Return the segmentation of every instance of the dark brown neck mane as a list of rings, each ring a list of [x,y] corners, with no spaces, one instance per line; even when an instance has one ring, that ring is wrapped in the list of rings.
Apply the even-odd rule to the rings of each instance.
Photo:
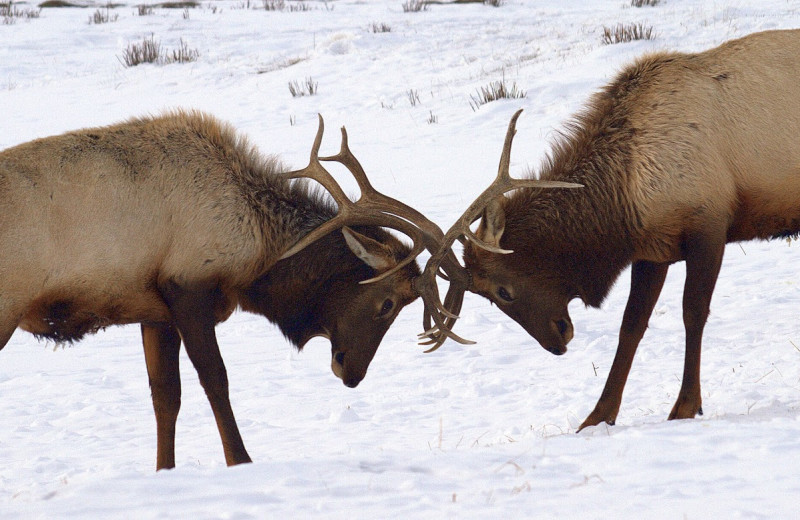
[[[320,319],[326,298],[336,289],[336,284],[353,284],[374,277],[377,273],[354,255],[347,246],[341,232],[334,231],[289,258],[278,262],[245,291],[240,301],[243,310],[260,314],[277,325],[288,340],[300,349],[310,337],[324,333]],[[335,214],[335,208],[326,197],[317,192],[302,191],[296,192],[308,198],[302,201],[299,220],[299,238],[330,218]],[[398,262],[407,256],[410,249],[382,228],[353,226],[354,230],[390,246]],[[419,269],[415,261],[406,268],[412,277],[419,274]]]
[[[519,190],[508,197],[505,205],[506,227],[500,246],[516,251],[509,259],[521,271],[553,271],[574,286],[575,291],[587,305],[599,306],[624,268],[630,263],[633,253],[633,241],[638,219],[634,208],[629,202],[627,191],[628,166],[635,130],[624,116],[624,106],[628,91],[622,84],[626,78],[621,79],[594,96],[587,110],[576,118],[555,145],[552,153],[543,166],[540,178],[578,183],[585,187],[576,189]]]

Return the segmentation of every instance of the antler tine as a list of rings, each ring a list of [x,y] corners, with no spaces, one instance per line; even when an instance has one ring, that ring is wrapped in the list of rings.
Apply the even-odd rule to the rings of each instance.
[[[432,317],[436,321],[435,314],[426,307],[423,323],[425,331],[417,336],[422,340],[428,337],[428,341],[421,341],[420,345],[434,345],[423,352],[428,353],[436,350],[449,338],[463,344],[474,344],[474,341],[466,340],[454,334],[451,330],[457,318],[455,315],[448,316],[444,321],[444,329],[441,324],[431,327],[430,321]],[[463,302],[463,296],[467,286],[456,284],[451,284],[445,298],[444,307],[452,310],[453,313],[459,313]]]
[[[534,188],[574,188],[582,185],[558,181],[546,181],[535,179],[515,179],[510,176],[510,161],[511,149],[516,131],[516,122],[522,112],[521,108],[512,117],[509,123],[500,159],[496,178],[475,200],[444,235],[440,248],[428,261],[422,275],[426,282],[423,286],[432,293],[431,284],[435,285],[435,279],[440,265],[448,255],[453,255],[452,246],[456,240],[468,239],[481,248],[500,254],[508,254],[513,251],[493,246],[481,240],[471,231],[470,226],[480,215],[483,210],[491,200],[511,190],[528,187]],[[456,318],[449,316],[443,319],[440,313],[443,308],[449,309],[451,315],[460,311],[464,293],[470,286],[468,278],[466,283],[462,280],[456,283],[452,281],[443,306],[438,302],[438,292],[435,292],[437,306],[427,306],[424,321],[425,331],[419,337],[431,339],[428,343],[435,345],[426,352],[434,351],[449,337],[455,336],[450,330]],[[430,324],[431,317],[437,326],[431,328]]]
[[[475,200],[462,215],[448,233],[454,229],[458,229],[458,235],[462,235],[480,247],[493,252],[503,254],[508,254],[514,251],[498,248],[490,245],[481,240],[471,231],[469,226],[478,219],[482,211],[491,200],[509,191],[521,188],[572,188],[583,187],[579,184],[557,181],[551,181],[535,179],[515,179],[510,176],[510,155],[514,137],[516,133],[516,122],[523,109],[519,109],[512,117],[509,123],[499,164],[496,178]]]
[[[284,173],[283,176],[288,179],[293,179],[303,177],[310,178],[320,183],[333,197],[336,202],[340,204],[340,199],[345,200],[349,202],[349,199],[335,180],[325,168],[321,164],[319,156],[319,152],[324,131],[324,121],[320,113],[318,116],[318,128],[310,154],[309,163],[305,168]]]
[[[355,179],[361,192],[362,197],[369,197],[373,195],[382,195],[373,188],[361,164],[349,148],[348,141],[348,135],[345,127],[341,126],[341,140],[340,151],[336,155],[323,157],[318,160],[323,161],[334,161],[343,164],[351,173]]]
[[[371,283],[384,279],[408,265],[426,248],[432,252],[439,247],[443,233],[439,227],[413,208],[374,189],[368,179],[365,171],[349,147],[348,135],[345,127],[341,128],[342,139],[339,154],[319,158],[319,151],[324,130],[324,120],[319,114],[319,126],[310,155],[309,164],[306,168],[285,174],[287,178],[308,177],[320,182],[331,194],[339,206],[339,210],[336,216],[304,237],[289,249],[281,258],[286,258],[296,253],[328,233],[345,225],[373,225],[393,228],[412,238],[413,248],[409,255],[391,269],[361,283]],[[327,170],[322,166],[321,161],[336,161],[345,166],[352,174],[359,186],[361,193],[359,200],[354,203],[347,197]],[[438,305],[438,292],[434,301],[427,293],[422,296],[428,306]],[[454,256],[445,260],[445,265],[452,270],[452,265],[460,266]],[[444,310],[444,315],[449,317],[454,315]],[[456,278],[458,274],[450,273],[451,277]]]

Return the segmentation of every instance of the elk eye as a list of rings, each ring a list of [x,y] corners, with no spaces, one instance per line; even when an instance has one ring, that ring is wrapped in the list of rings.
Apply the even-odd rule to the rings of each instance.
[[[385,317],[394,307],[394,302],[390,299],[386,299],[383,304],[381,309],[378,315],[378,317]]]
[[[498,294],[500,298],[507,302],[512,302],[515,300],[514,299],[510,294],[505,287],[500,287],[498,290]]]

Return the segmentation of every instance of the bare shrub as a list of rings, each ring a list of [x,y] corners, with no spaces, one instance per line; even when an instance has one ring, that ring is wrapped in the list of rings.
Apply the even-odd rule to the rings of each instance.
[[[659,4],[661,0],[631,0],[631,6],[633,7],[654,6]]]
[[[133,43],[128,45],[121,58],[121,62],[127,67],[131,67],[146,63],[156,63],[161,55],[161,45],[152,34],[149,38],[145,37],[140,43]]]
[[[262,4],[265,10],[270,11],[304,12],[312,10],[311,6],[305,2],[297,2],[289,4],[284,1],[286,0],[262,0]]]
[[[421,102],[420,99],[418,91],[414,89],[409,89],[407,92],[407,96],[412,107],[416,107]]]
[[[152,35],[148,38],[144,38],[141,43],[137,43],[129,44],[122,56],[120,60],[126,67],[131,67],[139,65],[143,63],[166,64],[194,62],[199,56],[199,51],[195,49],[190,49],[184,40],[181,37],[179,49],[169,50],[162,53],[161,43]]]
[[[427,123],[430,124],[434,124],[438,123],[438,116],[434,115],[431,110],[430,112],[429,110],[429,116],[427,120]]]
[[[137,7],[137,14],[140,16],[146,16],[151,15],[155,12],[153,6],[145,4],[139,4]]]
[[[296,81],[289,82],[289,90],[292,96],[295,97],[311,96],[316,94],[318,90],[318,83],[314,81],[312,77],[307,77],[304,82]]]
[[[620,24],[612,28],[604,26],[602,40],[604,44],[612,44],[629,42],[635,40],[650,40],[656,38],[652,26],[646,26],[642,23],[633,23],[626,25]]]
[[[384,23],[373,22],[370,26],[371,33],[386,33],[391,32],[391,28],[388,24]]]
[[[110,14],[110,6],[107,5],[104,12],[102,9],[97,9],[92,16],[89,17],[89,24],[100,24],[112,22],[116,22],[120,16],[117,14]]]
[[[20,9],[14,5],[12,1],[7,2],[9,3],[0,3],[0,17],[2,25],[11,25],[15,23],[18,18],[32,19],[40,17],[41,12],[41,8],[35,9],[26,8],[24,9]]]
[[[499,7],[505,4],[505,0],[483,0],[483,3],[490,6],[495,7]]]
[[[187,63],[196,61],[199,56],[199,51],[196,49],[190,49],[185,41],[181,37],[179,48],[166,53],[163,59],[163,63],[167,64],[176,63]]]
[[[526,92],[518,88],[515,82],[509,87],[504,78],[502,81],[495,81],[484,87],[477,90],[476,95],[470,95],[470,105],[474,112],[481,106],[490,102],[505,98],[514,99],[525,98]]]
[[[403,12],[418,12],[427,10],[429,6],[429,0],[406,0],[402,5]]]

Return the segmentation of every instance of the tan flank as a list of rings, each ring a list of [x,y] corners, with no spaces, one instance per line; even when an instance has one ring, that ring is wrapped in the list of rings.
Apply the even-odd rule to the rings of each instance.
[[[295,255],[279,260],[295,242],[334,217],[337,207],[325,196],[310,191],[304,184],[278,174],[286,170],[275,157],[262,156],[229,126],[201,113],[176,111],[162,116],[136,119],[112,126],[81,130],[24,143],[0,153],[0,349],[17,327],[58,342],[71,342],[109,325],[140,322],[158,429],[158,468],[174,467],[175,422],[181,402],[177,352],[182,342],[194,365],[214,411],[228,465],[249,461],[230,406],[226,373],[213,328],[238,306],[274,321],[288,339],[300,349],[312,336],[326,336],[332,344],[331,370],[349,386],[356,386],[363,378],[381,340],[400,309],[418,296],[412,284],[419,271],[410,248],[377,226],[388,225],[377,218],[367,222],[339,222],[334,229],[353,224],[341,232],[327,232]],[[316,149],[324,130],[320,121]],[[374,283],[359,283],[380,276]]]
[[[686,331],[686,355],[682,387],[669,418],[690,418],[701,412],[700,357],[702,334],[725,246],[727,242],[792,236],[800,233],[800,29],[753,34],[698,54],[662,52],[644,56],[618,74],[617,78],[596,94],[569,125],[540,171],[541,183],[566,182],[583,186],[575,189],[525,189],[486,201],[477,234],[494,252],[470,242],[465,248],[465,263],[472,280],[469,289],[486,297],[523,326],[546,350],[562,355],[574,333],[567,305],[575,297],[592,306],[599,306],[624,268],[632,264],[631,292],[621,326],[618,350],[600,401],[581,427],[615,422],[628,372],[671,263],[686,261],[683,313]],[[503,156],[507,157],[515,128],[512,119]]]

